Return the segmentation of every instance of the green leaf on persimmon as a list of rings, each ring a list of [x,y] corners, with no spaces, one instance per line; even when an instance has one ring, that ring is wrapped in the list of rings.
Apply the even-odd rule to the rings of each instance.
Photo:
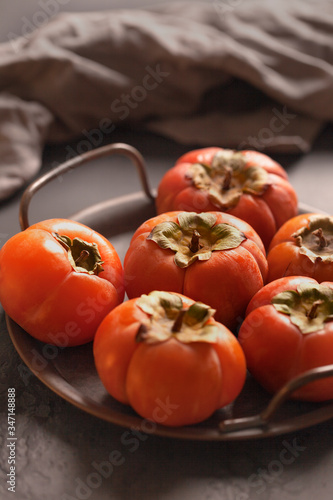
[[[182,299],[178,295],[167,292],[153,291],[147,295],[143,295],[137,299],[137,306],[149,315],[146,321],[139,326],[136,338],[137,342],[145,342],[149,344],[164,342],[172,338],[174,338],[183,343],[201,342],[215,343],[221,334],[220,329],[216,323],[208,323],[209,319],[214,315],[215,311],[207,305],[200,302],[194,302],[190,307],[184,307]]]
[[[311,333],[323,329],[327,321],[333,320],[333,290],[327,286],[314,284],[303,284],[298,286],[296,291],[292,290],[282,292],[273,297],[271,302],[278,312],[290,316],[290,321],[300,329],[303,334]]]
[[[211,213],[182,212],[178,216],[178,224],[170,221],[163,222],[155,226],[147,238],[153,241],[159,245],[161,249],[169,249],[175,252],[175,263],[181,268],[186,268],[197,260],[203,261],[211,258],[213,251],[221,251],[236,248],[246,239],[245,235],[235,227],[226,223],[216,224],[216,216]]]

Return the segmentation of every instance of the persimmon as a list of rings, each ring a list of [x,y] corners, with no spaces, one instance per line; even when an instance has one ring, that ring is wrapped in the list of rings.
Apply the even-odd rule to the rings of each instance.
[[[267,263],[263,243],[258,235],[249,224],[231,215],[220,212],[207,212],[199,214],[192,212],[170,212],[152,218],[145,222],[135,231],[124,259],[125,288],[129,299],[157,290],[171,291],[181,293],[194,299],[211,305],[216,311],[216,319],[232,329],[237,328],[241,321],[247,305],[251,298],[264,284],[267,272]]]
[[[210,147],[191,151],[180,157],[172,168],[166,172],[159,184],[156,201],[157,213],[172,211],[194,211],[199,213],[206,211],[222,211],[243,219],[251,225],[259,235],[267,248],[272,238],[278,229],[286,220],[297,215],[298,211],[298,201],[296,192],[289,181],[286,170],[278,163],[268,156],[260,152],[247,150],[237,151],[215,147]]]
[[[142,417],[167,426],[179,426],[195,424],[208,418],[218,409],[232,402],[242,390],[246,375],[245,357],[238,341],[231,331],[214,319],[214,310],[209,306],[179,294],[160,291],[155,291],[124,302],[111,311],[101,323],[94,338],[93,349],[96,368],[99,376],[109,394],[121,403],[129,405]]]
[[[0,300],[6,313],[27,332],[38,340],[63,347],[83,344],[92,340],[99,324],[106,314],[124,299],[123,269],[119,256],[111,243],[101,235],[85,225],[67,219],[50,219],[33,225],[10,238],[0,250]]]

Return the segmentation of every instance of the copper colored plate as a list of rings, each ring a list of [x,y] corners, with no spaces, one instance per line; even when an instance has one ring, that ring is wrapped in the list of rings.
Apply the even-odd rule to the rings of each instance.
[[[249,375],[243,390],[234,403],[216,412],[212,417],[201,424],[186,427],[172,428],[153,423],[141,418],[128,407],[117,402],[107,393],[100,381],[95,370],[92,352],[92,344],[64,349],[45,345],[34,339],[18,326],[11,318],[7,317],[7,324],[12,341],[22,359],[30,369],[44,384],[61,397],[86,412],[117,425],[129,428],[136,427],[145,432],[173,438],[214,441],[251,439],[279,435],[302,429],[325,421],[333,417],[333,403],[308,403],[286,400],[267,423],[259,422],[256,416],[267,408],[272,398]],[[136,193],[95,205],[70,217],[79,221],[100,232],[112,242],[122,259],[123,258],[134,230],[145,220],[155,215],[154,204],[142,193]],[[312,212],[316,209],[302,205],[299,212]]]

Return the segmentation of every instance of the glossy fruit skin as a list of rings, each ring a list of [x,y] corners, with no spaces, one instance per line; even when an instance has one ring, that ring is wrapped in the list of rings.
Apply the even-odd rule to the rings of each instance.
[[[108,314],[99,326],[93,344],[94,360],[99,377],[109,394],[120,402],[131,406],[142,417],[167,426],[179,426],[195,424],[208,418],[218,409],[232,402],[242,390],[246,375],[246,366],[244,354],[236,338],[228,329],[210,317],[209,322],[219,326],[221,334],[217,343],[195,342],[184,344],[173,338],[160,343],[150,344],[135,341],[140,324],[147,321],[148,314],[139,309],[136,298],[124,302]],[[187,307],[195,301],[178,293]]]
[[[63,219],[50,219],[33,225],[9,239],[0,251],[0,300],[6,313],[27,332],[38,340],[62,347],[84,344],[92,340],[99,324],[106,314],[124,299],[123,271],[121,262],[112,244],[105,238],[88,227],[74,221]],[[103,271],[97,275],[76,272],[71,265],[64,247],[52,236],[53,232],[67,235],[71,238],[78,237],[88,242],[97,244],[103,263]]]
[[[273,281],[284,276],[307,276],[315,279],[320,283],[324,281],[333,281],[333,262],[328,263],[318,259],[314,262],[300,252],[300,248],[292,236],[296,231],[303,227],[308,225],[310,219],[319,215],[315,213],[301,214],[286,221],[273,237],[268,250],[267,258],[269,269],[267,278],[267,282]]]
[[[174,261],[174,252],[169,249],[162,249],[153,241],[146,239],[157,224],[166,221],[178,222],[178,216],[181,212],[176,211],[159,215],[146,221],[135,231],[124,260],[125,291],[130,299],[155,290],[162,290],[180,293],[207,304],[216,309],[215,319],[231,329],[236,329],[243,317],[248,303],[252,297],[264,284],[267,273],[267,263],[263,243],[255,231],[245,222],[229,214],[218,212],[212,212],[216,217],[216,224],[227,223],[237,228],[245,234],[247,238],[239,247],[230,250],[213,252],[211,258],[206,261],[197,261],[186,268],[179,268]]]
[[[298,203],[297,194],[288,180],[287,174],[283,167],[268,156],[256,151],[246,150],[241,152],[245,155],[247,161],[246,168],[258,165],[269,173],[269,186],[261,196],[244,193],[236,206],[222,211],[229,213],[246,221],[254,228],[261,238],[266,248],[279,227],[288,219],[297,215],[298,211]],[[221,210],[210,201],[207,191],[197,189],[187,174],[192,163],[203,163],[210,164],[215,154],[224,149],[216,147],[211,147],[191,151],[180,157],[173,168],[166,172],[159,185],[156,201],[157,213],[179,210],[200,212]]]
[[[249,372],[268,392],[275,393],[293,378],[313,368],[333,364],[333,321],[326,322],[324,328],[304,335],[297,326],[292,323],[288,315],[278,312],[271,302],[272,298],[279,293],[288,290],[296,290],[299,284],[317,284],[316,280],[302,276],[290,276],[275,280],[264,287],[253,297],[247,309],[246,317],[239,331],[238,339],[244,351]],[[317,402],[333,399],[333,379],[330,377],[310,383],[292,393],[292,399]],[[321,283],[333,289],[333,282]]]

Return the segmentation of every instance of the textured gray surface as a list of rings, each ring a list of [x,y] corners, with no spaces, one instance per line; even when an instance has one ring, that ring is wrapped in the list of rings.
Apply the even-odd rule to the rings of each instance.
[[[332,421],[296,433],[260,440],[232,442],[192,442],[167,439],[121,428],[101,421],[79,410],[57,396],[30,373],[20,359],[10,340],[1,309],[0,338],[0,495],[2,500],[16,498],[22,500],[66,500],[80,499],[103,500],[218,500],[311,500],[315,498],[330,500],[333,496],[333,442]],[[31,221],[52,217],[65,217],[100,200],[138,190],[138,182],[126,160],[101,161],[58,179],[38,194],[31,205]],[[300,200],[326,211],[333,213],[332,188],[333,130],[330,126],[318,139],[313,152],[306,156],[278,158],[287,169],[291,181],[298,193]],[[163,174],[186,149],[156,136],[118,130],[112,136],[112,141],[125,141],[137,147],[146,159],[151,184],[155,187]],[[16,465],[17,477],[15,494],[7,491],[8,456],[7,437],[7,387],[15,387],[17,397],[16,420]],[[14,2],[0,2],[1,8],[7,11],[8,23],[1,30],[1,40],[5,40],[9,28],[17,32],[22,26],[23,15],[31,18],[38,5],[37,1]],[[18,209],[21,192],[0,205],[0,245],[19,230]],[[65,145],[46,149],[43,172],[65,159],[66,152]],[[72,0],[63,6],[66,11],[92,7],[91,3]],[[95,1],[93,9],[104,8],[108,2]],[[111,2],[114,7],[127,3]],[[120,465],[111,466],[112,460]]]

